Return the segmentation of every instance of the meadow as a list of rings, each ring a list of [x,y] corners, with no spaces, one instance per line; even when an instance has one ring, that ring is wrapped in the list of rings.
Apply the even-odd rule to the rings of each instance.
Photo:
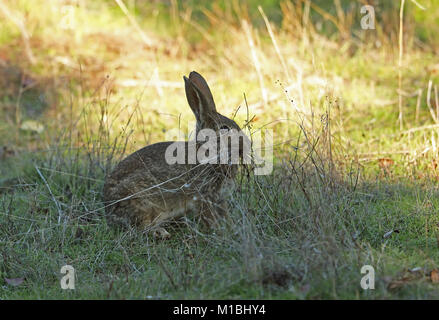
[[[168,0],[59,0],[0,0],[0,299],[439,299],[439,171],[437,158],[439,145],[439,5],[436,0],[399,1],[239,0],[188,1]],[[234,119],[250,136],[262,133],[272,136],[273,162],[273,171],[267,175],[256,175],[244,166],[237,177],[237,189],[229,200],[230,215],[213,231],[189,216],[170,223],[171,239],[163,241],[136,229],[117,229],[107,224],[101,192],[106,174],[124,157],[143,146],[166,139],[172,130],[180,129],[188,138],[195,122],[184,93],[183,77],[195,69],[207,79],[220,113]],[[75,291],[60,288],[61,266],[72,265],[76,272]],[[362,6],[369,4],[375,9],[375,29],[361,29]],[[366,291],[360,286],[364,264],[375,269],[375,289]]]

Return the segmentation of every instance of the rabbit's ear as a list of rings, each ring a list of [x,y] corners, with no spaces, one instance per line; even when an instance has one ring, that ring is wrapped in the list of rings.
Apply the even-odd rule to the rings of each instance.
[[[205,80],[201,75],[194,71],[192,71],[188,78],[184,76],[186,96],[189,104],[196,117],[198,122],[205,122],[210,115],[216,114],[216,109],[212,94]]]

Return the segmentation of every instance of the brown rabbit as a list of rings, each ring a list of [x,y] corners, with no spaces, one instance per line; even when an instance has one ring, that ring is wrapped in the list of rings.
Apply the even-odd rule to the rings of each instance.
[[[206,161],[199,160],[189,161],[195,152],[203,151],[203,144],[199,141],[194,141],[183,141],[161,142],[147,146],[130,155],[118,164],[113,171],[107,176],[103,191],[103,196],[106,207],[106,213],[111,222],[116,222],[133,225],[143,228],[151,228],[156,236],[166,238],[171,235],[162,227],[162,223],[191,212],[198,214],[208,223],[216,222],[217,218],[227,213],[227,194],[233,190],[233,183],[237,170],[237,163],[231,164],[229,157],[228,162],[210,161],[219,158],[215,155]],[[189,104],[196,118],[196,131],[197,137],[202,130],[209,129],[213,130],[218,140],[223,133],[236,132],[248,140],[234,121],[218,113],[210,90],[204,78],[194,70],[188,77],[184,76],[186,96]],[[173,154],[172,150],[184,150],[183,159],[184,163],[179,162],[170,164],[166,157]],[[240,158],[243,150],[240,150]]]

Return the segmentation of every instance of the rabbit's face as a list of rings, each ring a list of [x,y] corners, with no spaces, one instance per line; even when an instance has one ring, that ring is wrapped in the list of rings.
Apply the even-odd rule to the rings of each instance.
[[[211,129],[218,133],[223,134],[228,132],[231,131],[241,132],[241,129],[236,122],[218,113],[211,117],[210,116],[208,120],[201,123],[200,128],[196,128],[201,130],[204,129]]]
[[[217,147],[220,152],[221,156],[226,153],[227,163],[236,163],[245,156],[249,149],[249,139],[243,133],[238,125],[232,120],[218,113],[214,101],[212,94],[204,78],[194,71],[190,73],[189,78],[184,77],[186,94],[189,105],[193,112],[197,121],[196,130],[197,140],[206,141],[205,137],[215,135],[217,139],[213,139]]]
[[[242,160],[250,155],[250,149],[251,143],[248,138],[236,123],[236,122],[222,115],[218,114],[218,117],[213,126],[217,136],[218,148],[220,155],[227,158],[227,164],[236,164]]]

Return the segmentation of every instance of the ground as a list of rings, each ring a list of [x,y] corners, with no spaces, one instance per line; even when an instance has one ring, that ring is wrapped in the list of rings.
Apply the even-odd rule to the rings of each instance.
[[[110,1],[18,1],[1,6],[0,51],[0,142],[0,299],[211,299],[258,298],[271,299],[407,299],[438,298],[439,241],[437,144],[438,137],[438,28],[439,7],[434,0],[405,1],[403,30],[400,26],[400,2],[371,1],[376,11],[376,29],[361,30],[360,1],[212,1],[207,7],[198,1],[154,1],[148,5],[133,0],[124,2]],[[101,194],[106,173],[125,156],[143,146],[171,137],[179,127],[187,137],[195,121],[185,99],[183,77],[195,69],[209,82],[218,110],[255,136],[261,131],[273,138],[274,168],[269,175],[256,175],[244,167],[237,179],[237,190],[230,199],[229,217],[214,231],[189,218],[173,222],[169,227],[173,238],[162,242],[139,230],[119,230],[106,223]],[[73,265],[76,275],[75,290],[61,290],[60,282],[63,265]],[[375,269],[375,290],[364,290],[360,285],[364,264]]]

